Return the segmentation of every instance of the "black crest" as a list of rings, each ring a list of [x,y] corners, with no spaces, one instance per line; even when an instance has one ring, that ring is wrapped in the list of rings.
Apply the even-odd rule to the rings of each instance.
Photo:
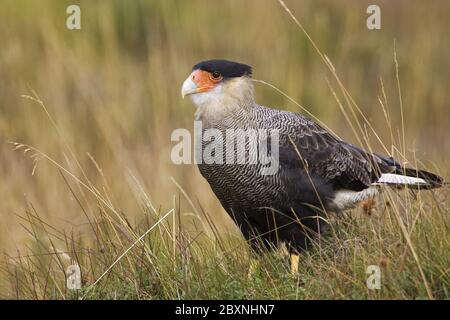
[[[211,73],[215,72],[219,72],[224,78],[228,78],[246,76],[252,76],[252,68],[248,65],[226,60],[222,60],[216,59],[218,60],[211,60],[203,61],[197,64],[193,68],[193,70],[201,70],[206,71]]]

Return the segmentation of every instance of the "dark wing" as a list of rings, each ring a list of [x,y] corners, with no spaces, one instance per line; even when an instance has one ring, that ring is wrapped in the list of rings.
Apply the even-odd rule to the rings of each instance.
[[[377,181],[381,174],[385,172],[391,172],[395,169],[387,163],[386,159],[365,151],[357,147],[338,139],[325,129],[316,123],[298,114],[292,113],[282,113],[279,120],[284,123],[282,132],[280,138],[280,164],[289,167],[302,167],[308,170],[311,175],[316,175],[328,182],[332,183],[337,188],[348,189],[358,191],[365,189],[373,183]]]

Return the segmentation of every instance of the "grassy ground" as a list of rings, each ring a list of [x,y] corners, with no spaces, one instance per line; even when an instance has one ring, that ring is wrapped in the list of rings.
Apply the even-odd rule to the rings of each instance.
[[[34,299],[293,299],[449,299],[450,228],[448,191],[418,196],[404,192],[396,193],[387,191],[375,210],[369,214],[361,212],[352,212],[338,219],[331,218],[331,232],[315,242],[313,249],[301,256],[299,275],[290,275],[287,257],[279,250],[260,255],[250,274],[251,256],[246,243],[240,237],[231,237],[218,234],[212,221],[196,206],[188,216],[176,206],[166,213],[156,212],[143,204],[143,220],[135,225],[126,220],[125,216],[99,202],[99,213],[82,234],[64,233],[45,223],[31,204],[22,218],[27,229],[34,238],[26,252],[20,252],[15,256],[7,256],[3,271],[10,284],[9,298]],[[83,285],[82,290],[67,290],[65,276],[68,265],[80,265]],[[378,266],[381,271],[381,286],[379,290],[369,290],[366,285],[368,266]],[[197,220],[207,222],[203,226]]]
[[[359,208],[338,219],[331,217],[332,231],[301,257],[300,276],[290,276],[287,258],[279,251],[262,256],[253,275],[249,277],[250,256],[249,249],[194,166],[177,166],[170,162],[170,133],[178,127],[192,128],[193,108],[179,97],[180,86],[193,64],[205,58],[221,57],[250,63],[255,69],[255,78],[269,81],[288,95],[256,82],[256,99],[263,104],[301,112],[303,106],[344,139],[447,177],[450,115],[448,111],[450,30],[449,1],[435,1],[426,5],[419,1],[374,1],[382,7],[382,30],[370,32],[365,26],[367,2],[286,1],[301,23],[299,27],[278,1],[220,1],[137,1],[132,7],[120,1],[80,1],[82,12],[82,30],[70,31],[65,28],[66,7],[71,1],[5,1],[0,2],[0,30],[3,39],[0,54],[0,201],[0,248],[5,252],[1,261],[0,295],[5,298],[271,298],[392,298],[396,299],[449,298],[450,278],[450,223],[448,189],[414,194],[403,190],[386,192],[370,215]],[[65,272],[72,263],[81,266],[83,290],[67,290]],[[381,290],[367,290],[367,266],[381,266]],[[300,27],[305,27],[314,44]]]

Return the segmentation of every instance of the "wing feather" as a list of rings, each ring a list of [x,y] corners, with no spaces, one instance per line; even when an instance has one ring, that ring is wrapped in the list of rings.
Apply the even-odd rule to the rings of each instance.
[[[342,188],[353,190],[362,190],[368,187],[380,177],[381,173],[393,171],[392,169],[377,156],[341,140],[315,122],[304,117],[298,114],[285,112],[277,121],[287,122],[280,127],[285,128],[284,136],[280,137],[280,143],[283,149],[280,153],[280,163],[289,166],[300,166],[307,167],[310,173],[318,176]]]

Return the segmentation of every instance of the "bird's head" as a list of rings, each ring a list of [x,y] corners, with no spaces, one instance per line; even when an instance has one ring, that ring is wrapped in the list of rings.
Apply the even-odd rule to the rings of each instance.
[[[183,98],[189,95],[194,104],[198,107],[215,104],[226,105],[232,105],[245,103],[249,100],[253,100],[253,87],[251,79],[252,73],[252,68],[247,65],[235,62],[224,60],[208,60],[199,63],[194,66],[191,73],[184,82],[182,86],[181,93]]]

